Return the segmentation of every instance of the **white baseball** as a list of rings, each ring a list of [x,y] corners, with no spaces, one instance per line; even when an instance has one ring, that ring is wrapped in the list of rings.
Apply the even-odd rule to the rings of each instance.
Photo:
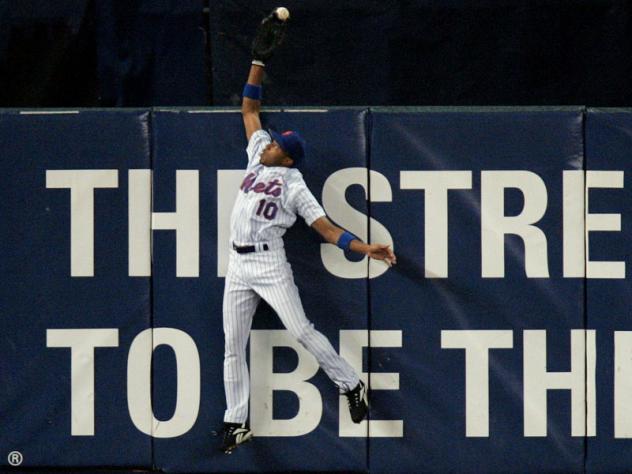
[[[286,21],[289,19],[290,15],[289,11],[287,8],[283,7],[277,7],[275,11],[277,18],[282,21]]]

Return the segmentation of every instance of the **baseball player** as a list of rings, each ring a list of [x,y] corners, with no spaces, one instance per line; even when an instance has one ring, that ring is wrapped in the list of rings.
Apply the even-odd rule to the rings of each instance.
[[[347,397],[352,420],[358,424],[366,415],[368,408],[365,387],[352,367],[339,356],[325,336],[317,331],[305,315],[291,269],[286,259],[282,237],[299,215],[327,241],[342,247],[394,265],[396,257],[388,245],[362,243],[356,237],[331,223],[322,208],[307,187],[297,166],[304,158],[304,141],[296,131],[286,131],[281,134],[262,130],[259,114],[264,63],[284,38],[285,24],[277,9],[262,21],[253,44],[253,60],[243,94],[242,113],[248,144],[246,149],[248,158],[247,170],[231,215],[231,246],[223,300],[223,326],[225,337],[224,382],[227,407],[225,412],[221,450],[229,454],[236,446],[251,439],[252,433],[247,425],[249,394],[249,376],[246,358],[246,347],[256,306],[262,298],[274,309],[289,332],[314,356],[323,370]]]

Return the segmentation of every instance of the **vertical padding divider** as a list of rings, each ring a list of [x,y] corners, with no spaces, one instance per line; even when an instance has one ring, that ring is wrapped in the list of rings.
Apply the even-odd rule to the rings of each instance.
[[[366,146],[366,167],[368,187],[367,192],[367,200],[368,204],[367,209],[367,230],[368,238],[367,243],[372,243],[371,226],[371,219],[372,201],[371,192],[372,188],[371,173],[371,144],[372,122],[372,114],[370,106],[366,111],[365,122]],[[368,396],[371,397],[371,377],[373,372],[371,334],[372,329],[371,280],[369,277],[370,261],[367,261],[367,315],[368,349],[367,353],[368,371]],[[370,413],[370,397],[369,399],[369,413],[368,418],[366,443],[367,455],[367,471],[371,473],[371,458],[369,428],[371,416]]]
[[[152,107],[149,115],[148,128],[149,133],[150,175],[149,181],[150,189],[149,213],[148,220],[150,224],[149,232],[150,250],[150,297],[151,319],[151,336],[150,340],[151,346],[151,359],[153,363],[154,336],[155,325],[154,304],[154,274],[153,251],[153,235],[152,224],[154,196],[153,177],[155,165],[155,158],[154,154],[156,138],[154,132],[154,124],[156,107]],[[154,385],[155,379],[154,366],[152,362],[151,369],[150,390],[152,402],[149,415],[153,420],[153,413]],[[156,469],[155,444],[155,430],[153,422],[151,428],[152,469]]]

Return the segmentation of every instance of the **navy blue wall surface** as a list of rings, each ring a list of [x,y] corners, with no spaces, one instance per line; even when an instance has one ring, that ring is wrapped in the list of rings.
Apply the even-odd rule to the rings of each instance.
[[[620,395],[624,405],[629,405],[624,394],[629,393],[629,372],[622,372],[630,352],[625,344],[619,343],[625,358],[615,361],[615,331],[632,332],[632,322],[630,318],[631,296],[630,278],[617,279],[589,279],[587,285],[588,327],[597,329],[597,428],[596,437],[588,438],[587,465],[588,472],[619,472],[628,470],[632,460],[629,451],[631,433],[629,429],[624,433],[616,433],[615,420],[627,419],[621,409],[615,414],[615,382],[622,391]],[[629,215],[630,209],[630,174],[626,171],[631,162],[630,152],[632,125],[632,114],[628,111],[590,110],[586,122],[586,166],[588,170],[615,172],[620,173],[619,188],[612,184],[607,188],[592,188],[588,194],[588,212],[592,214],[620,214],[621,223],[620,232],[612,231],[604,232],[594,231],[589,233],[589,260],[594,261],[623,262],[629,273],[632,238]]]
[[[625,172],[631,124],[630,111],[569,109],[333,109],[265,110],[262,123],[277,130],[297,129],[308,140],[307,159],[301,169],[307,184],[333,220],[371,242],[392,242],[399,261],[393,269],[342,254],[299,221],[286,235],[285,246],[308,316],[372,386],[370,421],[354,428],[347,423],[345,402],[321,370],[305,378],[312,391],[300,398],[292,390],[275,389],[269,403],[259,403],[277,375],[314,363],[298,348],[287,347],[281,322],[265,303],[259,304],[251,337],[253,379],[255,441],[227,457],[216,450],[224,410],[222,300],[228,241],[227,219],[246,164],[246,140],[238,110],[4,111],[0,114],[4,213],[0,331],[0,464],[8,465],[19,451],[23,466],[135,466],[177,472],[320,470],[388,472],[512,472],[628,471],[625,406],[614,409],[615,394],[625,402],[631,377],[625,343],[630,286],[626,275],[583,275],[583,170],[588,170],[589,214],[620,214],[621,230],[616,231],[616,215],[588,222],[612,229],[589,232],[590,261],[626,261],[630,239],[626,202]],[[570,390],[549,390],[543,432],[532,427],[545,411],[525,394],[527,382],[544,383],[553,372],[580,372],[570,363],[573,349],[588,369],[576,393],[588,393],[588,402],[573,414]],[[532,211],[529,244],[511,233],[490,246],[503,225]],[[289,420],[306,409],[318,416],[313,426],[293,425],[301,434],[268,421]],[[472,358],[475,338],[489,334],[488,367]],[[473,391],[488,387],[488,408],[466,396],[466,385]],[[579,268],[569,269],[571,236],[578,236]],[[596,359],[596,433],[592,433],[592,369]],[[487,253],[502,249],[506,252],[500,274]],[[571,330],[596,330],[596,350],[589,331],[572,347]],[[540,356],[549,375],[528,376]],[[588,436],[572,432],[572,418],[588,427]],[[442,202],[440,186],[447,179],[455,179],[446,199]],[[89,235],[94,230],[94,258],[88,241],[72,231]],[[620,338],[621,359],[615,360],[615,330]],[[75,393],[73,401],[71,360],[75,360]],[[55,331],[84,330],[79,336]],[[581,178],[574,189],[567,177]],[[271,367],[261,365],[270,353]],[[472,344],[467,355],[462,341]],[[445,221],[447,235],[439,240]]]
[[[127,349],[138,332],[151,326],[149,279],[129,279],[127,256],[127,168],[150,168],[148,124],[149,111],[85,111],[63,115],[0,113],[3,220],[2,231],[2,314],[0,318],[0,410],[3,420],[0,426],[0,450],[4,464],[10,452],[19,450],[28,466],[151,466],[151,439],[136,430],[127,412],[126,379]],[[94,277],[71,277],[71,193],[69,189],[53,189],[48,170],[109,170],[117,176],[117,188],[94,189]],[[71,349],[47,347],[47,331],[54,329],[109,329],[117,331],[117,347],[97,348],[94,352],[94,390],[83,391],[79,401],[94,406],[94,436],[71,436]],[[78,362],[82,386],[88,387],[88,362],[84,359]],[[83,209],[89,209],[87,193],[77,196]]]
[[[582,168],[582,111],[563,112],[393,112],[376,110],[372,112],[371,169],[384,174],[393,187],[393,204],[371,205],[371,215],[392,231],[400,263],[384,277],[370,282],[372,328],[401,328],[404,350],[392,357],[400,362],[402,384],[395,403],[380,403],[376,395],[373,409],[383,417],[406,416],[404,439],[371,440],[371,467],[378,472],[391,472],[391,453],[397,453],[398,471],[446,471],[456,468],[500,472],[512,471],[519,465],[535,471],[548,470],[581,471],[583,454],[583,438],[571,439],[568,399],[555,395],[549,406],[549,430],[559,436],[557,444],[545,438],[524,438],[522,426],[522,329],[546,329],[549,333],[549,370],[568,370],[568,328],[583,328],[583,280],[562,278],[562,243],[558,234],[562,213],[562,170]],[[515,236],[505,236],[505,277],[482,278],[481,259],[481,173],[490,170],[526,170],[537,174],[548,188],[548,207],[538,225],[548,238],[549,279],[525,277],[523,242]],[[513,349],[490,350],[489,387],[489,437],[465,438],[465,351],[442,350],[442,330],[513,330]],[[405,173],[417,171],[456,171],[471,170],[471,189],[448,191],[448,278],[436,278],[426,273],[425,237],[430,229],[424,226],[427,198],[426,191],[407,189]],[[518,190],[505,191],[506,215],[519,215],[525,200]],[[433,360],[431,370],[411,361]]]

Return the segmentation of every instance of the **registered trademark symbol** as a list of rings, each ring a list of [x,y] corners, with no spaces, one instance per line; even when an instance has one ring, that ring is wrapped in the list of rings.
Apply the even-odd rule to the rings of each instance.
[[[17,466],[21,465],[23,461],[23,457],[21,453],[17,451],[14,451],[10,452],[7,459],[8,459],[9,464],[13,466]]]

